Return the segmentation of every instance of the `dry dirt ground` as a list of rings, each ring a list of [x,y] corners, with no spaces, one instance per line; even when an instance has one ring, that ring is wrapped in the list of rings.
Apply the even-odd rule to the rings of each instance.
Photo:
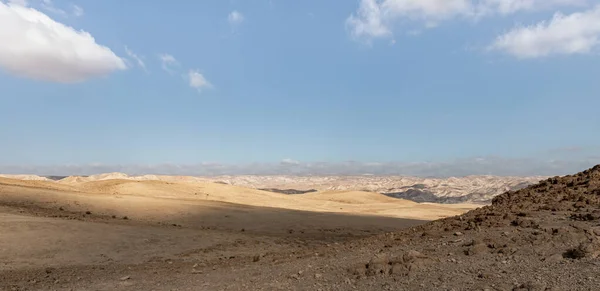
[[[284,282],[290,274],[283,274],[286,265],[295,275],[296,262],[321,258],[333,248],[345,243],[374,235],[421,224],[428,220],[460,214],[475,206],[471,205],[449,205],[421,204],[365,192],[324,192],[308,195],[286,195],[214,183],[183,183],[156,181],[107,180],[78,183],[61,183],[42,181],[26,181],[0,178],[0,290],[198,290],[289,289]],[[279,283],[271,279],[285,280]]]
[[[335,192],[293,197],[278,194],[214,184],[192,185],[111,181],[98,184],[57,185],[47,182],[0,180],[0,290],[600,290],[600,166],[575,175],[550,179],[528,188],[499,195],[492,204],[463,214],[471,205],[448,208],[438,205],[425,205],[404,201],[380,200],[363,192],[343,193]],[[441,216],[456,216],[430,222],[415,219],[419,215],[429,221]]]

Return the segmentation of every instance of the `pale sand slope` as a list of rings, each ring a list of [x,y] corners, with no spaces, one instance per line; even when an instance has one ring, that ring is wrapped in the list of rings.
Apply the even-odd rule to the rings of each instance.
[[[392,198],[376,193],[356,191],[329,191],[298,195],[288,195],[210,182],[172,182],[152,180],[141,181],[123,180],[100,180],[88,182],[78,182],[74,176],[68,183],[58,183],[49,181],[16,180],[0,178],[0,184],[33,189],[44,189],[63,192],[64,195],[78,193],[109,195],[108,199],[113,201],[122,195],[133,196],[129,199],[156,198],[176,200],[187,205],[198,204],[202,205],[209,201],[223,202],[260,207],[270,207],[295,210],[319,212],[328,212],[373,215],[382,215],[392,217],[427,220],[431,220],[460,214],[479,205],[468,204],[452,205],[425,203],[417,203],[405,200]],[[152,204],[154,200],[146,200],[143,204]],[[98,199],[98,197],[88,195],[90,199]],[[162,209],[163,214],[170,210]]]
[[[209,182],[184,182],[109,180],[86,182],[57,183],[52,181],[20,180],[0,178],[0,290],[13,283],[28,286],[27,290],[48,290],[58,286],[57,290],[121,290],[127,284],[140,284],[133,290],[152,290],[158,284],[179,284],[199,280],[201,284],[205,277],[189,273],[193,265],[208,266],[206,272],[221,274],[236,273],[229,265],[256,271],[256,264],[272,265],[326,252],[330,246],[370,235],[393,231],[421,224],[426,220],[464,213],[465,209],[455,205],[421,204],[373,193],[356,191],[311,193],[302,195],[287,195]],[[43,288],[37,283],[30,283],[32,278],[49,281]],[[170,271],[171,266],[186,266],[184,273],[177,269]],[[146,280],[156,280],[152,286],[142,286]],[[48,266],[58,268],[49,275],[45,270]],[[180,274],[193,277],[173,281]],[[124,281],[118,278],[131,274],[133,279]],[[260,262],[253,263],[255,256],[261,256]]]
[[[22,174],[20,175],[0,174],[0,178],[4,178],[22,180],[28,180],[47,181],[53,181],[49,179],[48,178],[35,175],[28,175]]]
[[[357,191],[329,191],[298,195],[288,195],[241,187],[208,182],[171,182],[151,180],[143,181],[119,180],[101,180],[97,181],[78,183],[71,183],[67,185],[82,192],[117,195],[131,195],[147,197],[175,199],[183,199],[190,203],[202,201],[214,201],[261,207],[271,207],[307,211],[379,215],[402,218],[430,220],[461,214],[467,210],[478,207],[478,205],[462,204],[464,205],[421,204],[401,199],[392,198],[376,193]]]
[[[274,176],[270,175],[264,176],[247,175],[206,177],[154,175],[130,176],[126,174],[117,172],[94,175],[86,177],[73,176],[62,179],[57,183],[70,184],[106,180],[138,180],[142,181],[155,180],[170,182],[219,182],[242,187],[257,189],[273,188],[278,189],[285,189],[308,190],[313,189],[321,191],[364,191],[382,193],[401,193],[412,190],[430,193],[439,198],[449,198],[464,197],[470,201],[487,202],[494,197],[507,191],[519,189],[538,182],[547,178],[538,176],[532,177],[478,176],[473,176],[442,178],[425,178],[405,176]]]
[[[257,254],[278,253],[297,249],[295,241],[302,238],[303,244],[312,240],[333,241],[406,228],[423,223],[423,221],[372,215],[356,215],[360,209],[367,214],[376,214],[373,210],[388,208],[395,204],[376,202],[362,209],[350,204],[327,200],[327,195],[314,199],[209,183],[192,184],[155,181],[142,182],[113,180],[67,185],[45,181],[28,181],[0,178],[0,271],[52,266],[111,264],[136,264],[154,259],[179,258],[191,256],[203,260],[215,260],[232,256],[251,260]],[[342,213],[333,213],[341,205],[355,208]],[[404,208],[416,203],[391,200]],[[293,207],[309,209],[314,211],[294,211]]]

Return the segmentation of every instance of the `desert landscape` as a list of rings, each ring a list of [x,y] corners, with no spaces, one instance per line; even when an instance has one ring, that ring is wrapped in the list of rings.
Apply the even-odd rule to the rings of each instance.
[[[352,189],[350,179],[318,178],[329,182],[312,184],[316,190],[302,194],[286,194],[240,186],[248,177],[232,179],[199,177],[102,175],[56,179],[27,175],[4,175],[0,180],[0,289],[8,290],[596,290],[600,283],[596,275],[600,268],[597,257],[600,253],[599,229],[600,208],[600,165],[572,176],[548,178],[530,186],[495,196],[490,205],[467,203],[453,204],[419,203],[378,193]],[[256,183],[251,186],[307,189],[306,179],[287,177],[288,183]],[[522,178],[503,184],[478,185],[487,189],[509,187],[538,178]],[[473,177],[451,179],[457,184],[473,184]],[[266,177],[253,177],[258,181],[275,179]],[[495,181],[492,176],[476,180]]]
[[[0,0],[0,291],[214,291],[271,290],[344,291],[348,290],[535,291],[600,290],[600,82],[600,0],[527,0],[171,1]]]

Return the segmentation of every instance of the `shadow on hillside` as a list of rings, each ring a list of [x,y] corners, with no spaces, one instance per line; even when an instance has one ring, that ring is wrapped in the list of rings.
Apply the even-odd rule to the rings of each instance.
[[[138,224],[173,227],[182,229],[211,230],[282,237],[294,237],[333,241],[346,238],[363,237],[380,233],[394,231],[425,223],[425,221],[368,215],[360,215],[340,213],[304,211],[278,208],[260,207],[206,200],[187,200],[160,198],[152,198],[124,195],[120,196],[104,195],[86,195],[53,191],[45,191],[41,194],[37,189],[12,193],[5,192],[0,195],[0,205],[17,211],[21,214],[96,222],[124,224]]]
[[[265,235],[322,239],[327,239],[360,237],[398,230],[422,224],[427,221],[378,216],[325,212],[317,212],[253,206],[234,204],[222,202],[211,202],[210,205],[203,205],[198,207],[197,211],[174,218],[174,221],[180,221],[181,225],[193,228],[202,227],[208,227],[221,230],[254,233]]]

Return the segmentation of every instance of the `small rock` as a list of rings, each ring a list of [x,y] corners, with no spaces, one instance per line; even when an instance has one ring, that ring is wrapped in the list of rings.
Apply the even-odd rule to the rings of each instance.
[[[465,249],[465,254],[471,256],[480,254],[484,253],[488,251],[488,246],[482,243],[478,243],[470,247],[466,250]]]
[[[322,274],[318,273],[317,273],[314,275],[315,279],[319,279],[322,278]]]
[[[593,258],[597,258],[600,254],[600,248],[598,244],[586,242],[582,242],[584,243],[581,243],[575,248],[567,250],[563,255],[563,257],[573,259],[580,259],[586,257]]]
[[[552,263],[553,262],[559,262],[563,260],[563,255],[558,253],[549,256],[544,259],[544,262]]]
[[[456,232],[455,231],[454,236],[461,236],[464,234],[461,232]]]
[[[403,255],[403,259],[404,263],[410,263],[420,259],[425,259],[428,257],[418,251],[410,250]]]
[[[129,276],[125,276],[120,278],[121,281],[125,281],[131,279],[131,277]]]
[[[530,282],[525,283],[513,288],[513,291],[542,291],[546,290],[546,286],[542,284],[530,281]]]
[[[389,260],[389,256],[386,254],[377,254],[371,259],[367,265],[367,269],[366,274],[369,276],[373,276],[379,274],[388,274],[390,270]]]

